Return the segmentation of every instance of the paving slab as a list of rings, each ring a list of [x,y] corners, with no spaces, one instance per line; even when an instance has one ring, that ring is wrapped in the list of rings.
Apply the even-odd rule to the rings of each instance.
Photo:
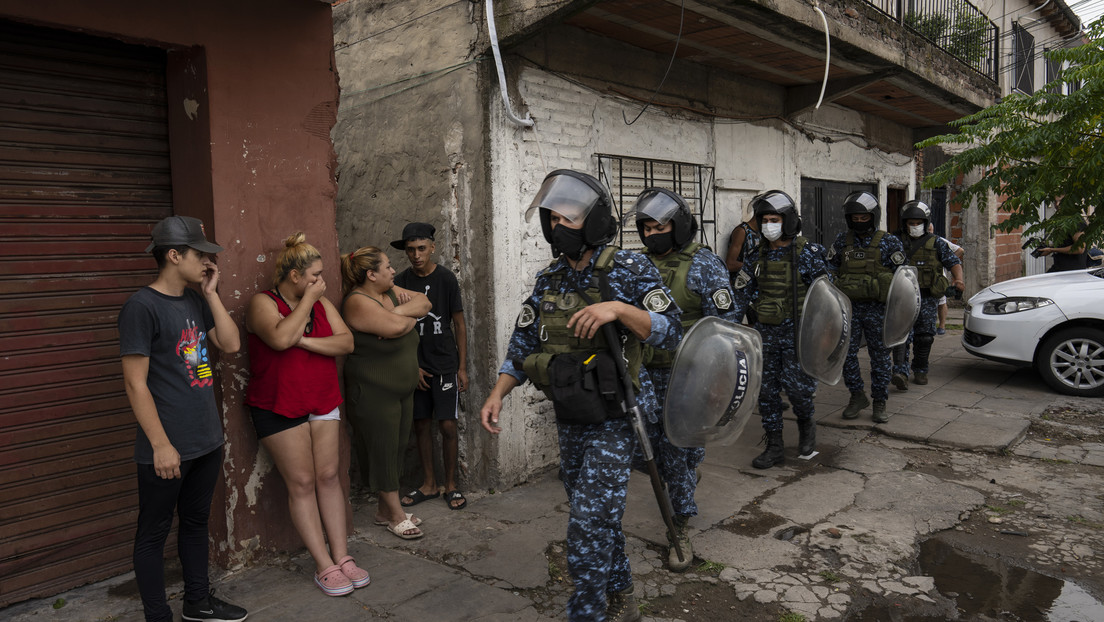
[[[939,429],[928,437],[928,441],[946,446],[996,452],[1009,448],[1024,437],[1030,425],[1030,420],[968,412]]]

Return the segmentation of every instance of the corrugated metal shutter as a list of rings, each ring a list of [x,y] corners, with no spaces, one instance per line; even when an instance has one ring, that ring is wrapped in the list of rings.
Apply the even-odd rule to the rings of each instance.
[[[123,390],[115,324],[119,308],[129,295],[157,275],[151,258],[143,252],[153,223],[172,212],[165,92],[165,53],[159,50],[0,20],[0,545],[0,605],[47,594],[129,570],[137,503],[132,450],[135,422]]]

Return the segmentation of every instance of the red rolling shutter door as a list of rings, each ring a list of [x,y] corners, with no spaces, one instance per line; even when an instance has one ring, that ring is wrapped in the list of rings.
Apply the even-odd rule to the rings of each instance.
[[[0,20],[0,606],[35,596],[47,595],[128,570],[137,508],[132,451],[135,422],[123,390],[115,322],[120,307],[131,292],[150,282],[156,273],[152,259],[143,252],[153,223],[172,212],[165,88],[165,52],[115,41]]]

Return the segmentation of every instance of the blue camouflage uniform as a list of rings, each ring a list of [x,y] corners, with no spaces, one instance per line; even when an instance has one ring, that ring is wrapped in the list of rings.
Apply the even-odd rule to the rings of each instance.
[[[852,300],[851,340],[843,369],[844,382],[851,393],[864,393],[864,385],[858,360],[858,353],[862,339],[865,338],[870,359],[871,397],[875,402],[888,400],[888,386],[892,369],[892,351],[884,345],[882,334],[885,318],[885,302],[870,301],[858,302]],[[904,263],[903,245],[898,238],[885,232],[873,231],[862,233],[847,231],[838,235],[828,254],[829,268],[835,272],[837,281],[843,273],[840,269],[846,251],[848,235],[854,235],[855,243],[853,249],[864,249],[870,245],[874,237],[880,233],[882,237],[877,247],[880,252],[880,264],[891,272]]]
[[[929,371],[928,353],[935,336],[938,322],[938,301],[945,291],[932,291],[921,287],[921,304],[919,314],[906,343],[895,348],[893,354],[893,373],[899,373],[907,377],[909,372],[910,347],[915,339],[926,342],[925,346],[917,349],[917,355],[913,358],[912,371],[925,373]],[[950,270],[953,266],[961,264],[961,260],[951,250],[945,239],[939,236],[932,236],[937,260],[941,266],[938,270],[946,269]],[[927,240],[927,236],[915,240],[906,237],[905,243],[910,245],[909,250],[922,244]],[[906,252],[906,260],[909,265],[917,265],[918,269],[925,268],[917,264],[917,260]],[[923,354],[918,350],[924,350]]]
[[[796,330],[792,312],[778,324],[766,324],[758,320],[753,326],[763,337],[763,362],[762,381],[758,402],[763,427],[766,432],[779,432],[783,429],[781,390],[785,391],[793,406],[795,415],[800,421],[814,416],[814,396],[818,382],[802,370],[796,354]],[[765,247],[762,252],[749,255],[749,264],[744,265],[753,276],[744,290],[750,299],[755,300],[761,296],[760,280],[764,269],[760,262],[788,261],[803,238],[797,237],[789,245],[779,248]],[[806,240],[797,258],[797,270],[806,288],[818,277],[828,272],[824,246]],[[802,302],[799,298],[796,314],[800,314]],[[792,302],[786,308],[793,308]]]
[[[743,269],[747,268],[746,264],[754,259],[762,236],[745,222],[737,226],[744,229],[746,233],[740,256],[745,265]],[[733,284],[735,307],[734,311],[738,323],[744,318],[752,301],[745,289],[736,285],[739,272],[729,272],[729,282]]]
[[[591,425],[557,422],[562,480],[570,503],[570,515],[567,533],[567,558],[575,589],[568,603],[568,618],[574,621],[604,619],[608,592],[624,592],[633,586],[621,523],[625,505],[631,463],[636,441],[630,417],[622,417]],[[673,349],[681,338],[680,310],[672,300],[655,267],[641,254],[619,249],[607,275],[611,298],[649,311],[652,331],[643,343],[662,349]],[[556,285],[561,294],[586,289],[593,279],[595,263],[605,246],[596,248],[588,266],[577,272],[562,258],[538,274],[533,292],[525,302],[509,343],[506,359],[499,371],[511,375],[522,383],[528,378],[521,365],[527,356],[542,351],[542,297]],[[637,399],[640,409],[654,421],[658,408],[653,383],[642,366]]]
[[[694,314],[689,306],[694,300],[684,302],[679,299],[679,288],[670,281],[678,271],[662,267],[668,258],[677,261],[678,251],[662,257],[646,256],[659,266],[665,282],[672,291],[683,313],[684,329],[687,316],[699,317],[714,316],[737,324],[742,316],[736,315],[733,293],[729,284],[727,268],[720,258],[707,248],[702,247],[692,255],[684,289],[694,296],[700,311]],[[671,444],[665,433],[662,421],[650,422],[646,426],[653,449],[658,471],[666,484],[675,515],[682,517],[696,516],[698,510],[694,497],[697,484],[695,470],[704,459],[705,448],[682,448]],[[654,384],[659,407],[664,404],[671,374],[670,361],[663,363],[645,363]],[[639,467],[644,458],[639,451],[636,456]]]

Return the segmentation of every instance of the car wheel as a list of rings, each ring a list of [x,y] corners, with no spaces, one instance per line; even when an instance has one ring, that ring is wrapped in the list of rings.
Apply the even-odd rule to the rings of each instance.
[[[1057,391],[1064,394],[1087,397],[1104,396],[1104,330],[1087,327],[1077,327],[1062,330],[1052,335],[1041,344],[1036,357],[1036,367],[1047,384]]]

